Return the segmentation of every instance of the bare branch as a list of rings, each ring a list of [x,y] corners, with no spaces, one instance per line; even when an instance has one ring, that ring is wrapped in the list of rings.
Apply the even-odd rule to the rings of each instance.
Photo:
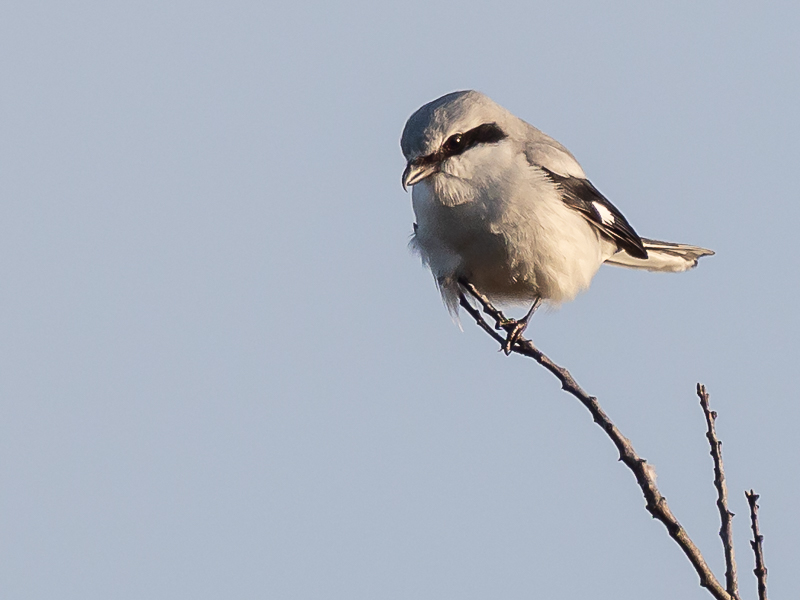
[[[732,524],[733,513],[728,509],[728,496],[721,450],[722,442],[718,439],[715,428],[716,412],[711,410],[709,406],[709,396],[704,386],[698,383],[697,392],[705,417],[707,425],[707,432],[706,436],[709,442],[714,465],[714,482],[717,492],[717,506],[720,514],[721,524],[719,534],[723,545],[726,567],[726,588],[729,594],[737,600],[739,599]]]
[[[700,585],[705,588],[718,600],[734,600],[732,596],[723,588],[708,566],[700,551],[692,541],[685,530],[671,512],[664,497],[660,492],[655,482],[655,469],[636,453],[631,443],[619,430],[601,408],[596,398],[589,395],[582,389],[567,370],[557,365],[538,349],[528,339],[520,338],[512,345],[512,351],[531,358],[547,369],[561,382],[562,388],[580,401],[590,412],[594,420],[609,437],[619,451],[620,459],[633,473],[642,491],[646,501],[646,508],[654,518],[662,522],[670,535],[680,547],[695,569],[700,579]],[[498,328],[511,322],[468,282],[460,282],[480,303],[485,313],[495,320]],[[459,303],[475,320],[477,324],[502,346],[505,341],[484,319],[478,310],[461,294]]]
[[[755,555],[755,561],[756,567],[754,570],[758,583],[758,592],[759,600],[767,600],[766,582],[767,576],[767,569],[764,563],[763,554],[763,536],[759,533],[758,514],[758,503],[759,495],[752,490],[744,492],[750,507],[751,524],[754,538],[751,545]]]

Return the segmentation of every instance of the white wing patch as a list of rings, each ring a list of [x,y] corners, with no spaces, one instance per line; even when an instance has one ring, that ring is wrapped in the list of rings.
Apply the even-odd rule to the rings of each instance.
[[[599,202],[593,201],[592,205],[595,211],[600,218],[602,223],[606,225],[612,225],[616,222],[614,216],[610,210]]]

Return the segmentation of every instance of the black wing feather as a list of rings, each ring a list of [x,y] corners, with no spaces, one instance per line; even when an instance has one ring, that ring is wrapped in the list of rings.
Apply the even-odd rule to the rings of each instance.
[[[612,204],[586,179],[568,176],[562,176],[541,167],[545,173],[556,185],[562,194],[562,200],[571,208],[578,211],[587,221],[602,233],[616,242],[619,248],[635,258],[647,259],[648,255],[639,236],[616,207]],[[612,215],[614,219],[604,219],[603,209]]]

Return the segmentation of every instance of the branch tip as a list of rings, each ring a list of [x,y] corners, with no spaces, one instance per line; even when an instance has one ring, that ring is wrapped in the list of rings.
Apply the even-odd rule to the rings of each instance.
[[[709,443],[714,469],[714,483],[717,493],[717,505],[720,517],[720,527],[719,534],[723,546],[726,568],[726,591],[734,600],[739,600],[737,572],[734,549],[732,520],[733,514],[728,507],[728,495],[721,450],[722,444],[717,435],[715,427],[717,413],[709,408],[709,395],[704,385],[697,383],[697,394],[705,417],[707,428],[706,436]]]
[[[754,573],[757,579],[759,600],[767,600],[766,579],[767,581],[767,569],[764,562],[763,553],[763,537],[760,533],[758,519],[758,512],[759,506],[756,501],[761,497],[752,490],[744,492],[750,508],[751,524],[754,539],[750,543],[755,556],[755,566]]]

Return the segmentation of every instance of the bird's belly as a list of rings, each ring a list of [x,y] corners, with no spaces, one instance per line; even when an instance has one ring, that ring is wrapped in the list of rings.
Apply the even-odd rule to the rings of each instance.
[[[587,288],[600,266],[616,249],[614,244],[602,238],[581,216],[565,206],[559,199],[540,198],[535,202],[471,202],[449,207],[435,201],[434,194],[417,196],[415,188],[415,206],[419,227],[415,242],[440,285],[444,294],[457,295],[457,280],[464,277],[493,300],[510,303],[526,303],[538,298],[556,305],[570,300]]]
[[[456,279],[462,277],[470,281],[483,293],[495,300],[508,303],[527,303],[539,298],[556,305],[570,300],[587,288],[602,263],[613,250],[604,247],[605,242],[579,217],[570,228],[535,227],[529,220],[526,227],[514,227],[506,225],[465,228],[451,226],[443,229],[439,241],[447,250],[450,257],[449,266],[445,266],[439,273]]]

